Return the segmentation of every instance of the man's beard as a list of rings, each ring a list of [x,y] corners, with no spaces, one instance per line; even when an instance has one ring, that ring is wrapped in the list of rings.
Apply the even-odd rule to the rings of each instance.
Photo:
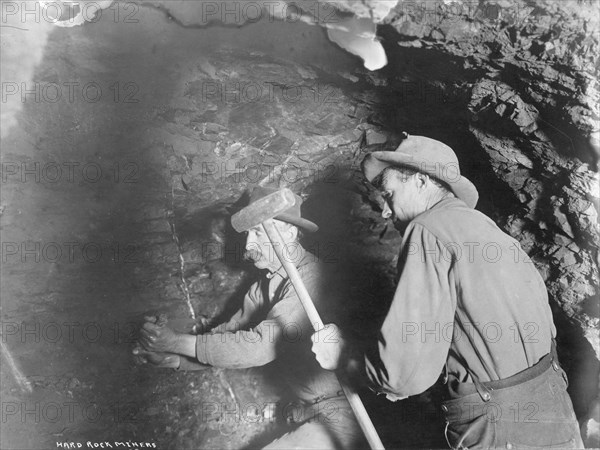
[[[261,260],[262,256],[263,256],[261,251],[257,248],[251,248],[253,249],[246,250],[243,255],[243,260],[251,263],[255,263]]]

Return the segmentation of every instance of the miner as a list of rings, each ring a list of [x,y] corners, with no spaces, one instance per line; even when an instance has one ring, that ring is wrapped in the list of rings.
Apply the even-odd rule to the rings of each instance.
[[[244,298],[242,306],[228,321],[201,335],[183,334],[174,331],[163,321],[148,317],[141,330],[139,345],[133,351],[137,359],[158,367],[168,367],[184,370],[196,370],[212,366],[231,369],[261,366],[276,361],[278,373],[286,381],[298,402],[287,410],[295,423],[294,429],[265,448],[282,448],[347,449],[364,447],[362,433],[334,373],[320,368],[311,351],[312,326],[291,282],[275,253],[263,227],[259,225],[247,231],[245,256],[265,274],[250,287]],[[275,217],[274,223],[286,242],[284,253],[296,266],[317,309],[326,317],[328,310],[335,309],[332,301],[336,294],[330,279],[325,276],[325,269],[316,256],[304,249],[300,242],[300,232],[315,232],[319,227],[301,216],[301,199],[297,195],[295,204],[283,213]],[[251,193],[250,204],[276,190],[258,187]]]
[[[567,393],[567,378],[557,359],[554,340],[556,332],[543,279],[516,240],[504,233],[488,217],[474,209],[479,194],[472,183],[460,174],[457,157],[451,148],[437,140],[405,134],[405,138],[395,151],[375,151],[365,157],[361,166],[366,179],[381,193],[384,219],[391,218],[403,232],[398,263],[398,279],[395,293],[376,340],[359,344],[351,341],[335,321],[313,336],[313,350],[322,367],[331,370],[338,369],[364,374],[372,389],[395,401],[424,392],[443,375],[448,397],[441,405],[446,421],[446,438],[451,448],[583,447],[571,401]],[[323,334],[340,336],[338,340],[320,338]]]

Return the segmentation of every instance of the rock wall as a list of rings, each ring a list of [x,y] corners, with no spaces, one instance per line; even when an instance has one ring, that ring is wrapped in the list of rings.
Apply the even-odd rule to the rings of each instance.
[[[592,369],[581,374],[574,388],[577,413],[586,414],[588,400],[597,395],[600,342],[597,331],[600,324],[598,307],[599,285],[599,183],[597,164],[600,153],[597,68],[598,64],[598,3],[585,1],[486,1],[424,2],[367,0],[362,2],[333,1],[342,15],[351,13],[379,23],[380,37],[388,54],[389,66],[376,73],[361,72],[345,78],[367,83],[352,95],[356,103],[345,113],[349,118],[342,129],[338,111],[322,120],[303,157],[302,143],[294,136],[284,136],[293,143],[289,163],[306,168],[309,161],[328,161],[354,178],[358,154],[374,148],[392,148],[400,131],[422,131],[450,143],[459,153],[465,174],[473,179],[483,195],[479,206],[522,244],[546,280],[559,329],[561,357],[574,375],[593,358]],[[353,220],[364,225],[371,223],[396,244],[398,236],[355,202],[352,212],[362,211]],[[315,180],[309,177],[290,185],[298,191]],[[247,147],[225,148],[224,152],[245,152]],[[178,13],[173,4],[163,3],[175,17]],[[357,194],[367,199],[369,191],[359,187]],[[370,240],[363,232],[358,241],[366,245]],[[311,1],[304,11],[318,11]],[[282,173],[275,183],[286,184]],[[283,139],[276,135],[271,137],[281,145]],[[308,111],[296,111],[306,118]]]
[[[227,223],[245,191],[257,185],[288,186],[305,197],[308,215],[322,226],[309,248],[327,262],[342,263],[349,280],[348,312],[360,311],[357,333],[371,333],[393,291],[399,232],[381,219],[376,197],[363,180],[357,167],[367,151],[396,148],[401,131],[431,136],[450,144],[458,153],[462,170],[481,191],[479,208],[520,241],[546,279],[559,332],[559,351],[571,380],[570,390],[578,416],[585,421],[597,409],[598,375],[598,151],[597,6],[588,2],[387,2],[343,0],[331,5],[317,2],[283,3],[255,19],[258,10],[242,9],[257,2],[232,2],[234,9],[211,9],[220,2],[154,1],[139,5],[139,22],[114,21],[114,8],[100,19],[52,32],[33,80],[42,85],[67,81],[99,81],[107,94],[118,80],[124,96],[105,95],[101,101],[22,102],[17,123],[4,141],[3,161],[16,168],[59,161],[93,163],[106,169],[102,182],[71,183],[23,182],[23,174],[8,174],[2,190],[4,240],[55,242],[128,242],[119,261],[42,264],[13,255],[7,264],[10,281],[3,283],[3,319],[17,323],[34,320],[87,322],[103,316],[103,328],[128,331],[107,344],[33,345],[13,337],[6,342],[27,375],[43,369],[64,376],[66,388],[43,385],[44,377],[28,376],[38,397],[98,402],[108,412],[111,399],[133,400],[137,406],[119,432],[123,436],[153,436],[164,446],[235,448],[278,425],[268,410],[250,410],[250,420],[229,424],[226,413],[197,418],[198,404],[238,404],[279,400],[279,392],[257,372],[154,373],[131,365],[128,348],[135,327],[148,310],[165,312],[188,327],[190,317],[202,326],[220,321],[235,306],[250,277],[241,264],[241,241]],[[364,396],[390,448],[445,446],[433,439],[444,431],[427,429],[437,419],[428,395],[396,404]],[[324,24],[343,24],[351,14],[375,21],[389,64],[375,73],[365,70],[362,61],[329,42]],[[45,423],[33,434],[30,424],[12,421],[13,439],[21,446],[48,448],[47,436],[62,435],[63,423]],[[99,423],[78,422],[64,437],[114,438],[114,424],[107,414]],[[7,375],[3,386],[17,403],[23,397]],[[28,81],[29,73],[8,81]],[[50,367],[60,359],[62,368]]]

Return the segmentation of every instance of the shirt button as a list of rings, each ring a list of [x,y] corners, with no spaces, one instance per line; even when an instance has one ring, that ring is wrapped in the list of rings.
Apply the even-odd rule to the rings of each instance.
[[[558,363],[557,362],[553,360],[552,362],[552,366],[555,371],[558,371],[559,369]]]
[[[506,448],[510,450],[511,448],[512,450],[513,446],[509,441],[506,445]]]
[[[489,393],[488,392],[484,392],[482,395],[483,400],[487,402],[488,401],[489,401],[491,397]]]

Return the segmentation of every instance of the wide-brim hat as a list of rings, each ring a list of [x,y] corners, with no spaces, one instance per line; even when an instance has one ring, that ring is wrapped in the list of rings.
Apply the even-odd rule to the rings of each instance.
[[[388,166],[404,166],[419,171],[447,184],[454,194],[471,208],[476,206],[479,196],[477,189],[468,179],[461,175],[457,156],[451,148],[442,142],[422,136],[410,136],[405,133],[406,137],[395,151],[378,151],[367,154],[362,163],[362,170],[369,183]]]
[[[314,223],[302,217],[301,210],[301,206],[303,202],[302,198],[294,193],[295,201],[294,205],[289,208],[282,213],[273,218],[296,226],[304,230],[312,233],[318,231],[319,227]],[[251,204],[262,198],[279,190],[275,188],[261,187],[259,186],[254,188],[250,196],[249,204]]]

